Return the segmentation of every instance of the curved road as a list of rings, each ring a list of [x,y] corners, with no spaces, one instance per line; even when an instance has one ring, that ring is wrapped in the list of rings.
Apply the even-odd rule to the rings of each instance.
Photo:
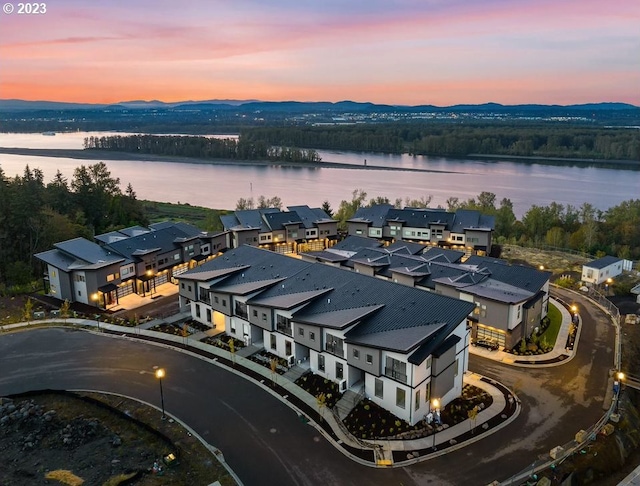
[[[159,387],[153,375],[153,365],[165,367],[168,375],[163,382],[166,410],[187,423],[206,440],[222,450],[227,461],[246,485],[348,485],[371,484],[398,485],[484,485],[495,479],[504,479],[518,472],[553,447],[570,441],[578,430],[592,425],[602,414],[602,403],[607,385],[607,372],[613,362],[613,328],[600,309],[581,303],[583,323],[578,351],[573,360],[559,367],[530,369],[508,366],[473,356],[469,362],[472,370],[494,378],[515,389],[523,404],[522,414],[511,425],[467,447],[409,467],[389,469],[376,469],[356,464],[334,448],[314,428],[299,421],[295,412],[252,382],[195,357],[158,346],[79,331],[53,328],[0,335],[0,396],[41,388],[104,390],[131,396],[159,405]]]

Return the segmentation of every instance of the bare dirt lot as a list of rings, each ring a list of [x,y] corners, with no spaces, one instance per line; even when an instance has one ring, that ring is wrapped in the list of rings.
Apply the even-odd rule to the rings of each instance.
[[[210,451],[176,422],[161,419],[161,414],[156,410],[134,401],[115,396],[91,393],[78,394],[53,392],[17,397],[0,404],[0,454],[2,458],[0,485],[5,486],[68,484],[106,485],[131,484],[148,486],[164,484],[179,485],[192,485],[209,484],[217,480],[224,485],[231,485],[235,482]],[[60,479],[46,479],[54,471],[59,471]],[[162,459],[173,453],[177,459]]]

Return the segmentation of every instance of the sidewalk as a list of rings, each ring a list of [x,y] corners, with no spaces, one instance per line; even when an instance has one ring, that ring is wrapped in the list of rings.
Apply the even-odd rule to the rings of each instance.
[[[473,443],[507,425],[517,417],[520,411],[519,401],[504,385],[474,373],[465,374],[463,383],[473,385],[489,393],[493,399],[492,404],[479,412],[474,423],[466,420],[451,427],[441,426],[434,435],[408,440],[360,440],[351,435],[330,409],[324,409],[319,413],[316,398],[282,375],[273,375],[270,369],[236,353],[233,357],[229,351],[193,339],[196,335],[187,338],[149,330],[143,325],[134,328],[99,322],[95,320],[68,318],[66,324],[95,328],[95,332],[103,332],[106,336],[129,339],[141,339],[156,345],[171,347],[177,351],[190,354],[222,367],[233,373],[253,379],[255,383],[292,408],[298,413],[300,420],[310,423],[343,453],[359,463],[374,467],[403,466],[438,456]],[[4,331],[28,327],[27,322],[3,326]],[[31,324],[59,324],[61,319],[38,320]]]
[[[516,355],[500,350],[492,350],[472,345],[469,349],[470,354],[479,356],[506,364],[518,366],[533,367],[549,367],[559,365],[573,358],[578,345],[581,328],[581,319],[579,322],[578,331],[573,349],[567,349],[566,345],[571,324],[571,316],[569,312],[561,302],[551,297],[549,301],[555,305],[560,311],[562,316],[562,322],[553,350],[548,353],[539,355],[523,356]]]

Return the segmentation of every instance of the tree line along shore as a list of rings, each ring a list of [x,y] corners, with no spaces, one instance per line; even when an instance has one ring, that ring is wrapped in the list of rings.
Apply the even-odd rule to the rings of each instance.
[[[45,181],[42,170],[25,167],[23,174],[9,179],[0,168],[0,264],[0,294],[34,290],[40,283],[41,269],[33,254],[51,249],[54,243],[78,237],[91,239],[94,235],[135,225],[145,226],[154,221],[170,219],[194,223],[203,230],[216,231],[222,229],[219,216],[235,208],[214,209],[139,200],[130,183],[123,191],[120,179],[113,177],[104,162],[75,168],[72,178],[67,179],[59,170],[51,181]],[[626,201],[605,211],[598,210],[588,203],[575,207],[554,202],[546,206],[533,205],[519,221],[514,214],[512,202],[507,198],[498,201],[495,194],[483,191],[476,197],[464,201],[452,196],[446,202],[446,210],[474,209],[495,217],[495,241],[499,244],[542,244],[586,252],[596,256],[607,254],[635,260],[640,259],[640,199]],[[430,207],[431,197],[427,196],[417,200],[390,199],[379,196],[369,197],[363,190],[355,189],[352,194],[341,201],[338,208],[332,208],[326,200],[322,208],[338,221],[342,228],[359,208],[388,202],[395,206]],[[256,200],[242,198],[236,202],[236,209],[258,207],[279,207],[283,203],[278,199],[261,196]]]
[[[415,128],[381,125],[366,125],[350,127],[267,127],[242,130],[237,138],[215,138],[203,136],[116,135],[99,137],[87,137],[83,143],[86,149],[188,157],[204,159],[259,160],[317,163],[322,161],[317,152],[318,149],[403,154],[460,157],[474,156],[507,157],[516,159],[558,161],[572,159],[577,162],[595,162],[640,163],[640,133],[637,129],[573,128],[511,128],[442,126],[422,130]]]

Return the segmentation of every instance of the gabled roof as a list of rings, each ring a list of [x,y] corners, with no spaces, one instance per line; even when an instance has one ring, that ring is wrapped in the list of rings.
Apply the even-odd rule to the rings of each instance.
[[[189,279],[194,275],[203,272],[218,272],[225,269],[237,269],[242,266],[242,271],[230,272],[228,276],[211,289],[216,290],[218,285],[226,287],[251,282],[261,282],[280,279],[291,275],[311,265],[311,263],[255,247],[245,245],[240,247],[230,250],[192,270],[186,272],[175,277]]]
[[[390,204],[381,204],[372,206],[359,208],[351,219],[346,222],[356,222],[369,223],[375,227],[384,227],[388,211],[394,207]]]
[[[338,263],[343,262],[349,259],[349,255],[342,252],[339,252],[327,250],[322,251],[302,253],[299,255],[313,257],[317,261],[325,262],[330,263]]]
[[[327,250],[328,251],[335,251],[339,250],[343,251],[354,252],[354,253],[364,248],[383,247],[382,243],[372,238],[365,237],[352,235],[349,235],[341,241]]]
[[[286,226],[291,225],[301,225],[302,221],[296,212],[272,212],[263,214],[264,220],[271,231],[281,230],[286,228]]]
[[[396,251],[400,250],[405,249],[408,254],[418,255],[424,252],[427,247],[423,244],[406,241],[398,240],[385,248],[389,251]]]
[[[459,263],[464,255],[464,252],[441,247],[429,247],[421,256],[426,260],[430,261],[448,263]]]
[[[305,228],[313,228],[317,223],[337,222],[330,217],[322,208],[314,208],[312,209],[305,205],[301,206],[288,206],[287,209],[298,214],[299,217]]]
[[[236,280],[230,283],[231,279],[226,280],[220,285],[215,286],[214,292],[238,295],[245,295],[269,288],[273,285],[284,280],[284,276],[283,278],[274,278],[262,280],[250,280],[245,281],[241,280]]]
[[[186,272],[178,276],[181,278],[183,277],[191,280],[205,282],[225,277],[231,274],[240,271],[245,270],[250,267],[248,265],[234,267],[215,269],[211,270],[197,271]],[[200,266],[197,270],[201,270]]]
[[[114,241],[105,245],[105,248],[108,248],[124,256],[132,259],[137,256],[142,256],[149,253],[156,252],[164,253],[179,248],[178,241],[183,239],[189,236],[176,225],[172,225],[161,229],[147,232],[122,240]]]
[[[479,210],[458,209],[455,213],[453,222],[451,228],[451,232],[463,234],[465,230],[472,229],[488,231],[493,230],[495,225],[495,218],[492,216],[482,214]]]
[[[474,255],[465,261],[464,266],[475,266],[479,270],[488,271],[492,279],[499,281],[530,292],[534,294],[538,292],[549,280],[552,274],[551,272],[541,270],[521,265],[514,265],[502,260],[493,258],[476,256]]]
[[[622,259],[617,257],[607,255],[601,258],[594,260],[583,265],[584,267],[596,269],[602,269],[608,266],[622,261]]]
[[[65,271],[98,269],[107,266],[124,262],[126,260],[122,256],[84,238],[76,238],[54,244],[54,249],[36,254],[35,257],[48,264]]]
[[[320,289],[301,292],[294,292],[287,294],[281,294],[271,295],[268,290],[253,298],[248,301],[249,304],[288,310],[297,307],[317,298],[331,290],[332,289]]]
[[[431,225],[436,224],[441,224],[449,227],[453,220],[455,214],[447,212],[443,209],[417,208],[411,208],[397,209],[393,208],[388,211],[386,219],[389,221],[398,221],[403,222],[403,226],[419,228],[427,228]]]

